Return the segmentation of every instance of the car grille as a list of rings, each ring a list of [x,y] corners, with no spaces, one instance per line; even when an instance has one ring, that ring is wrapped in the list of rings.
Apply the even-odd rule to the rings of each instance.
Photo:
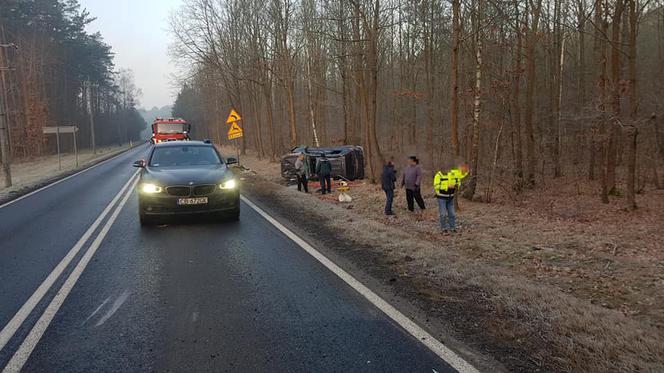
[[[193,195],[196,196],[205,196],[210,194],[214,192],[216,185],[201,185],[199,186],[195,186],[193,189]]]
[[[169,195],[178,196],[182,197],[189,196],[191,192],[191,188],[190,187],[182,186],[173,186],[171,187],[167,187],[166,190]]]

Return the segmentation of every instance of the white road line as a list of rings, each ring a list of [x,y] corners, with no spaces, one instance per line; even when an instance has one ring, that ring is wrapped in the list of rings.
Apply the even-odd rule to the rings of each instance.
[[[83,272],[98,249],[133,192],[134,188],[139,180],[133,177],[131,186],[113,212],[97,236],[74,269],[27,336],[4,369],[2,373],[19,373],[56,314],[77,282]]]
[[[338,266],[297,235],[280,223],[259,207],[244,196],[241,196],[242,201],[248,205],[285,235],[345,282],[404,329],[448,364],[461,373],[479,373],[478,370],[423,329],[347,272]]]
[[[46,185],[36,190],[0,205],[0,209],[8,206],[33,195],[44,190],[54,186],[67,180],[77,176],[97,167],[102,165],[115,159],[127,153],[130,149],[129,150],[125,150],[116,155],[112,157],[75,173],[64,178],[58,180],[52,183]]]
[[[96,230],[100,224],[136,177],[138,170],[137,170],[101,213],[93,223],[47,277],[8,323],[0,332],[0,350],[2,350],[20,327],[25,320],[50,289],[63,272]]]

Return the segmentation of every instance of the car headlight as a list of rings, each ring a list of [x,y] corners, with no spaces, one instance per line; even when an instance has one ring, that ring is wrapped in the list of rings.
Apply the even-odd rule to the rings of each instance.
[[[220,189],[224,189],[226,190],[230,189],[234,189],[237,187],[237,183],[235,179],[230,179],[226,181],[225,181],[219,185],[220,187]]]
[[[159,193],[163,190],[162,189],[161,187],[155,184],[147,183],[141,185],[141,191],[144,193],[150,194]]]

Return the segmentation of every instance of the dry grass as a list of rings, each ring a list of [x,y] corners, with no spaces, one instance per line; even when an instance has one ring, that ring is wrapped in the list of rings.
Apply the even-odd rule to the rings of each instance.
[[[422,213],[411,214],[406,211],[404,193],[398,194],[395,206],[397,217],[385,217],[382,213],[384,198],[382,192],[371,184],[359,183],[350,190],[354,200],[350,205],[339,204],[329,197],[305,196],[287,188],[278,188],[272,197],[285,201],[294,208],[325,219],[341,239],[368,247],[390,258],[390,263],[399,269],[431,304],[450,302],[445,295],[453,284],[460,289],[456,300],[465,307],[482,305],[477,331],[478,337],[526,348],[533,364],[546,370],[567,371],[664,371],[664,268],[662,244],[664,240],[664,193],[655,190],[639,197],[640,209],[634,213],[621,209],[621,200],[607,206],[597,202],[591,190],[582,191],[573,182],[524,194],[519,201],[513,202],[506,196],[498,196],[498,203],[490,204],[462,201],[462,210],[459,214],[461,233],[455,236],[441,236],[437,229],[437,207],[432,196],[427,196],[428,209]],[[278,166],[247,156],[242,163],[270,181],[279,182]],[[477,291],[483,302],[473,305],[466,295]]]
[[[9,188],[4,188],[4,179],[0,174],[0,200],[25,188],[29,188],[42,183],[48,180],[71,172],[76,169],[76,159],[74,154],[62,154],[62,168],[58,169],[58,159],[57,155],[38,157],[31,159],[26,159],[16,160],[11,166],[13,187]],[[91,150],[83,150],[79,152],[79,168],[82,168],[108,155],[127,148],[126,147],[110,147],[98,148],[96,154],[92,154]]]

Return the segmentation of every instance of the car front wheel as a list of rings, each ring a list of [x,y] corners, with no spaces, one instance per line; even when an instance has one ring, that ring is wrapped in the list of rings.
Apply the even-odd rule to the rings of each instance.
[[[228,212],[229,211],[215,213],[213,218],[217,221],[224,222],[232,221],[235,222],[240,220],[240,209],[238,208]]]
[[[139,211],[139,218],[141,226],[147,226],[155,224],[154,218],[147,215],[142,211]]]
[[[231,221],[239,221],[240,219],[240,209],[238,208],[234,210],[233,211],[230,215],[229,218]]]
[[[156,223],[155,219],[157,219],[153,216],[148,216],[150,215],[146,214],[142,202],[139,197],[139,219],[141,226],[146,226],[153,225]]]

